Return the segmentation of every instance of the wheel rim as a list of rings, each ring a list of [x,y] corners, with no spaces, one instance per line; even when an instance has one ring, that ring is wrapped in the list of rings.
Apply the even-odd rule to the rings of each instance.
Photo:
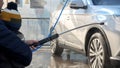
[[[52,40],[51,43],[51,52],[54,53],[56,48],[56,40]]]
[[[89,55],[90,68],[103,68],[104,60],[104,50],[102,42],[101,43],[100,39],[96,38],[92,40],[90,44]]]

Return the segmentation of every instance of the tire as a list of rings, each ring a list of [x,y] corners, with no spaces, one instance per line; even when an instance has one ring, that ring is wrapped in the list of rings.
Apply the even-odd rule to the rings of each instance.
[[[101,34],[102,33],[97,32],[93,34],[92,33],[92,37],[91,35],[88,45],[87,52],[89,67],[92,68],[111,68],[110,63],[109,57],[107,52],[107,48],[106,45],[107,47],[105,40]]]
[[[59,46],[59,42],[58,39],[55,39],[51,41],[50,42],[51,51],[53,55],[61,56],[61,54],[62,54],[64,49],[63,48]],[[56,33],[55,31],[51,33],[53,34],[52,35]]]

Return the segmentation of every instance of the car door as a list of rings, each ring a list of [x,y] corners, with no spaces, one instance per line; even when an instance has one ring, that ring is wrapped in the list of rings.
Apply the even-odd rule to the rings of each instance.
[[[81,20],[80,22],[77,21],[79,21],[77,17],[79,16],[78,13],[75,12],[79,12],[80,13],[79,11],[81,11],[82,14],[83,12],[84,14],[84,10],[80,10],[81,9],[77,10],[79,9],[73,9],[69,7],[71,6],[67,6],[63,12],[62,16],[61,17],[60,22],[61,32],[64,32],[75,28],[82,25],[82,24]],[[76,30],[71,31],[62,35],[63,40],[68,43],[70,44],[66,44],[69,46],[74,48],[78,48],[82,49],[83,48],[79,45],[82,45],[81,40],[82,40],[81,37],[82,36],[80,31],[78,30],[80,29],[76,29]]]
[[[69,11],[70,11],[69,15],[65,15],[67,16],[67,21],[66,26],[69,22],[69,26],[67,26],[65,27],[69,29],[69,30],[74,28],[86,25],[93,23],[94,23],[93,16],[94,18],[94,16],[88,8],[71,8],[70,9],[71,5],[69,5]],[[86,27],[82,27],[82,28],[77,29],[70,32],[67,36],[69,36],[73,39],[69,39],[69,42],[71,42],[76,45],[75,47],[83,49],[84,48],[83,44],[84,45],[85,38],[86,34],[85,34],[87,30],[87,28]],[[78,2],[81,0],[75,0],[74,1]]]

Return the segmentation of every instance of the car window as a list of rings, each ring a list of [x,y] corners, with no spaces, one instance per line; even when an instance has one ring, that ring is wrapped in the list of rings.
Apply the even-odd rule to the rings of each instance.
[[[120,5],[120,0],[92,0],[93,4],[96,5]]]

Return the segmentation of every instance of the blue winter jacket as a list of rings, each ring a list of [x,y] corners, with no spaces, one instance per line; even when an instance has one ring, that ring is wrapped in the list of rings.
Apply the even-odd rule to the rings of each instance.
[[[26,44],[22,41],[21,40],[21,39],[17,37],[15,33],[11,31],[5,26],[4,22],[0,21],[0,53],[4,53],[7,57],[8,58],[11,60],[15,61],[16,62],[25,66],[28,66],[30,63],[32,58],[32,54],[31,50],[27,44]],[[3,63],[1,61],[0,62]],[[1,57],[0,59],[1,60]]]

